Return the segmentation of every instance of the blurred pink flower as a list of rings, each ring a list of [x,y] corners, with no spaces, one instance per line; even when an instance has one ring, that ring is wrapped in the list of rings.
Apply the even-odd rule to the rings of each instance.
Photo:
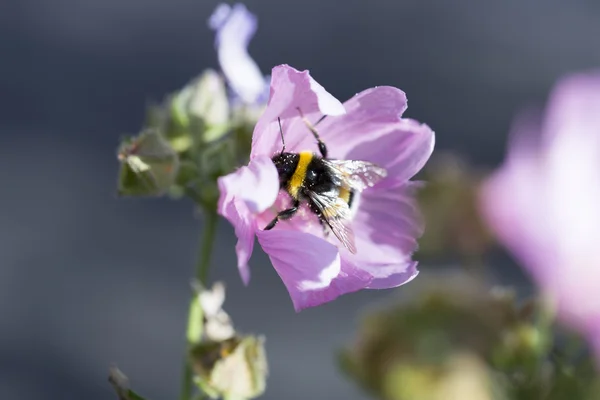
[[[600,356],[600,74],[581,74],[568,77],[559,83],[552,94],[543,121],[537,121],[529,115],[517,121],[505,163],[482,187],[481,203],[484,216],[497,237],[523,264],[544,293],[552,299],[562,320],[587,335]]]
[[[427,126],[401,116],[407,106],[405,94],[399,89],[385,86],[368,89],[354,96],[343,105],[314,80],[307,71],[301,72],[287,65],[273,67],[269,102],[254,130],[250,164],[218,180],[221,192],[218,211],[234,225],[238,241],[236,248],[241,276],[247,285],[250,276],[248,262],[252,252],[255,234],[287,288],[297,311],[333,300],[342,294],[366,288],[378,289],[400,286],[417,276],[416,264],[410,257],[417,245],[416,240],[424,231],[413,195],[418,184],[408,180],[422,168],[433,150],[435,133]],[[316,142],[299,115],[298,107],[313,124],[323,115],[329,116],[317,126],[321,137],[328,147],[331,158],[369,161],[387,169],[387,177],[374,186],[363,191],[354,202],[353,224],[357,253],[352,255],[332,234],[325,238],[317,217],[304,206],[291,220],[282,221],[272,230],[263,230],[278,211],[288,207],[291,201],[288,194],[280,190],[277,171],[270,157],[281,151],[282,146],[277,118],[281,118],[287,151],[296,152],[307,150],[318,152]]]
[[[266,99],[266,92],[268,88],[268,82],[262,74],[258,66],[248,53],[247,49],[249,42],[256,32],[257,26],[257,18],[242,4],[235,4],[233,7],[223,3],[218,5],[209,20],[209,25],[216,33],[215,44],[221,69],[235,97],[246,104],[264,103]]]

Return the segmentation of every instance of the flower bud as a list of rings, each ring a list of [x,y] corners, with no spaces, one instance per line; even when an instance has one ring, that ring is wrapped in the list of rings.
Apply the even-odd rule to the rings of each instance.
[[[119,174],[118,191],[119,195],[134,196],[159,196],[164,194],[174,183],[179,170],[179,156],[157,130],[153,129],[144,130],[138,137],[125,139],[118,150],[118,158],[121,163],[121,169]]]
[[[201,390],[213,399],[220,398],[242,400],[255,398],[261,395],[265,389],[268,370],[264,347],[264,336],[238,336],[219,342],[212,341],[200,343],[191,349],[191,361],[196,374],[195,381]]]
[[[200,142],[211,142],[220,138],[228,132],[230,125],[230,113],[225,84],[221,76],[215,71],[209,69],[204,71],[201,75],[193,80],[180,91],[172,97],[170,104],[171,117],[174,124],[179,127],[189,131],[192,135],[197,134]]]

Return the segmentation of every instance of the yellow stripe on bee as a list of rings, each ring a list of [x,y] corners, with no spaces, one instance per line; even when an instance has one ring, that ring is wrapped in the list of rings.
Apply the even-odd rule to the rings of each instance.
[[[288,191],[292,198],[297,199],[300,190],[304,182],[306,175],[308,167],[313,157],[313,153],[308,151],[304,151],[299,153],[299,158],[298,163],[294,172],[288,184]]]
[[[350,192],[347,188],[343,187],[340,187],[338,197],[344,201],[345,203],[349,203],[350,197]]]

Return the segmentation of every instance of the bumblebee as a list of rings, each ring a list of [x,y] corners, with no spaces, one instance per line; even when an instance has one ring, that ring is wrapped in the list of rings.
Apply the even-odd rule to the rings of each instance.
[[[356,249],[353,231],[351,225],[351,209],[356,193],[374,185],[388,175],[386,170],[372,163],[364,161],[331,159],[327,157],[328,152],[325,144],[321,139],[315,127],[324,117],[319,120],[314,126],[303,116],[302,111],[298,109],[302,119],[317,141],[320,156],[310,151],[303,151],[299,153],[286,152],[285,142],[280,119],[278,119],[282,143],[282,150],[271,158],[279,174],[280,188],[288,193],[292,201],[291,208],[280,211],[272,221],[264,229],[269,230],[275,227],[279,220],[287,220],[294,216],[298,211],[302,203],[307,203],[310,210],[316,215],[326,231],[328,227],[342,244],[352,253],[356,253]]]

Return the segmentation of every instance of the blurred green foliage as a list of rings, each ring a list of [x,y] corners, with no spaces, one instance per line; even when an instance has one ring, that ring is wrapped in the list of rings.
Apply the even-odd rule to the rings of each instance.
[[[207,70],[182,89],[170,95],[160,104],[153,104],[148,107],[145,126],[138,137],[124,139],[119,148],[118,157],[122,164],[118,182],[119,194],[127,196],[151,196],[168,194],[173,198],[189,197],[204,210],[215,211],[219,193],[217,183],[218,178],[231,172],[239,166],[247,163],[250,153],[252,132],[263,105],[230,104],[223,79],[216,71]]]
[[[439,258],[458,257],[461,261],[469,266],[480,263],[484,253],[488,250],[493,243],[493,238],[486,228],[479,215],[477,204],[477,195],[480,184],[485,174],[469,165],[466,161],[452,153],[439,153],[434,153],[420,176],[426,183],[418,193],[419,204],[427,224],[427,228],[423,236],[419,241],[419,254],[430,259]]]
[[[520,304],[512,291],[500,288],[489,290],[484,282],[458,271],[421,277],[403,291],[407,299],[398,300],[376,310],[372,310],[364,316],[355,342],[340,353],[340,362],[343,370],[361,386],[378,398],[387,400],[516,399],[597,399],[599,395],[595,382],[597,378],[592,359],[587,351],[557,359],[556,326],[541,302],[531,301]],[[585,349],[585,344],[577,338],[570,337],[578,346]]]

